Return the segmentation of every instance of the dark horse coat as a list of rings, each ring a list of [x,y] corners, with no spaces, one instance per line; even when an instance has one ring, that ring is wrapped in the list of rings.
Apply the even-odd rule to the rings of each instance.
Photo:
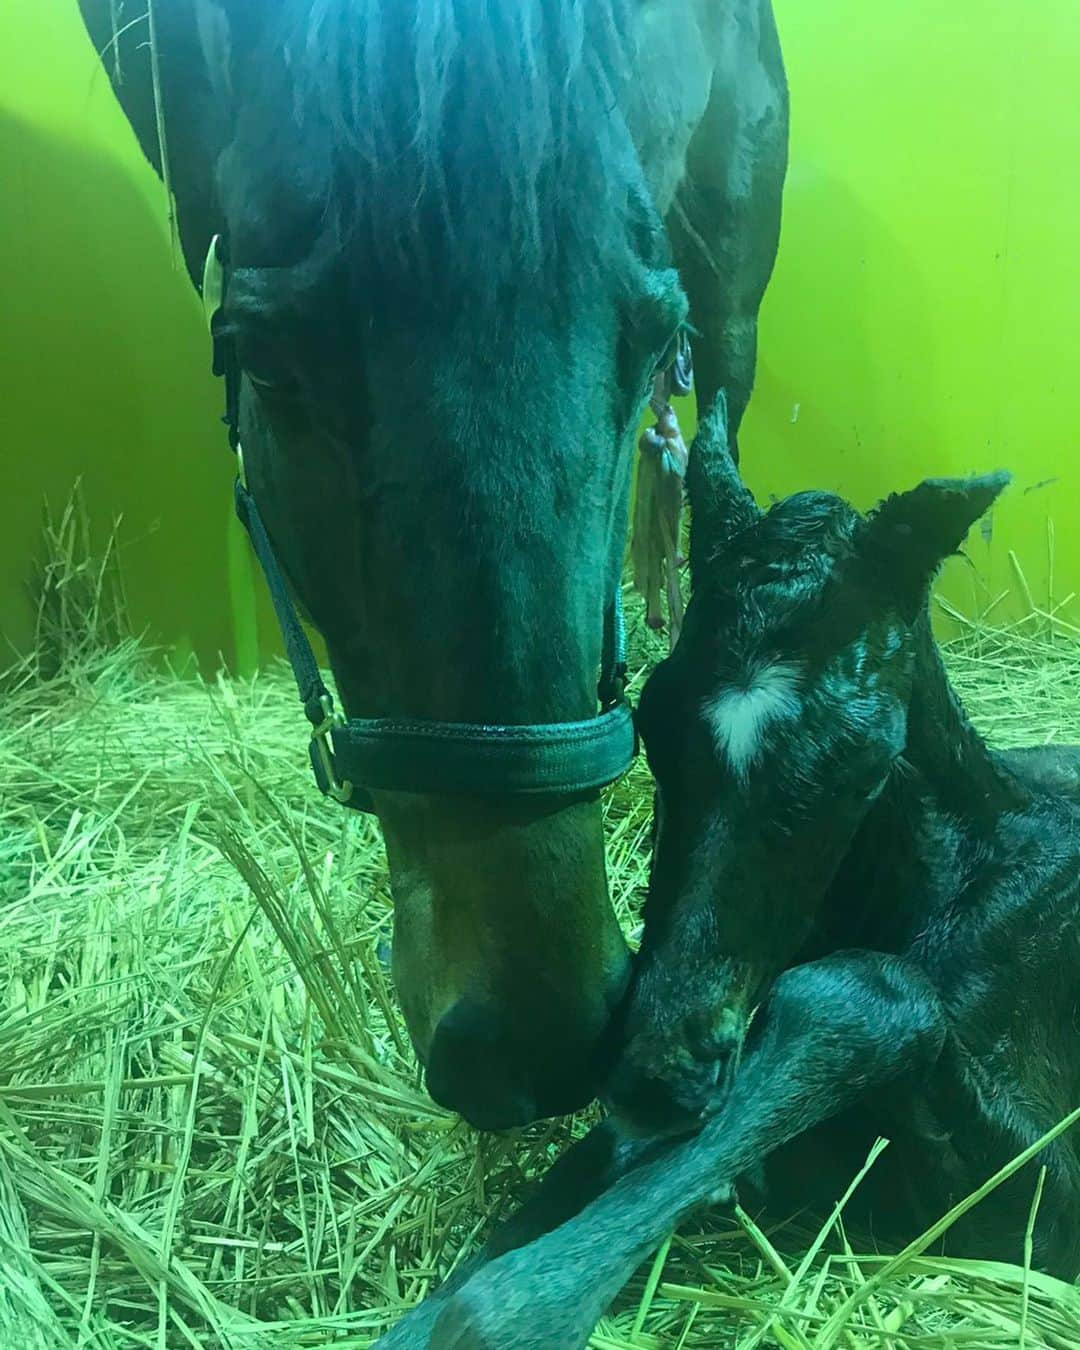
[[[761,515],[741,486],[726,452],[722,410],[706,422],[695,448],[694,594],[678,650],[651,677],[640,720],[658,785],[657,835],[643,949],[627,1019],[627,1048],[608,1095],[636,1138],[612,1118],[560,1161],[534,1199],[451,1289],[404,1321],[387,1346],[578,1347],[637,1263],[692,1207],[740,1182],[746,1203],[759,1190],[774,1213],[833,1207],[881,1134],[890,1140],[845,1211],[886,1243],[908,1241],[1061,1123],[1080,1103],[1080,811],[1076,791],[1077,751],[992,752],[970,724],[950,686],[928,624],[927,591],[932,574],[1003,487],[1006,477],[930,482],[888,501],[867,520],[835,496],[800,493]],[[1080,1270],[1080,1162],[1075,1135],[1062,1132],[948,1232],[951,1252],[1019,1262],[1039,1165],[1048,1169],[1034,1232],[1034,1264],[1069,1280]]]
[[[228,0],[170,0],[148,8],[135,0],[79,0],[86,24],[143,149],[169,180],[184,261],[197,281],[213,236],[222,235],[227,278],[217,333],[231,357],[247,482],[286,578],[325,639],[345,712],[438,734],[438,727],[567,726],[596,717],[602,648],[614,637],[635,436],[657,376],[668,369],[693,323],[699,388],[706,400],[725,390],[736,427],[754,380],[758,307],[776,256],[787,146],[787,90],[770,0]],[[368,782],[387,848],[395,907],[393,981],[432,1096],[482,1128],[503,1128],[578,1108],[593,1097],[610,1058],[608,1028],[630,978],[630,956],[607,894],[600,794],[564,790],[554,801],[470,791],[477,781],[443,755],[442,773],[419,772],[404,753],[393,760],[408,791]],[[484,733],[471,764],[484,773]]]

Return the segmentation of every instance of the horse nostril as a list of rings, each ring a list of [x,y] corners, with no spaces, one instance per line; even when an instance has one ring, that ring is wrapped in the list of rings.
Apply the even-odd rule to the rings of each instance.
[[[521,1082],[521,1076],[500,1034],[498,1012],[482,1001],[461,999],[440,1018],[427,1055],[426,1082],[431,1097],[441,1105],[462,1115],[475,1128],[485,1130],[504,1130],[531,1123],[537,1116],[536,1104]]]

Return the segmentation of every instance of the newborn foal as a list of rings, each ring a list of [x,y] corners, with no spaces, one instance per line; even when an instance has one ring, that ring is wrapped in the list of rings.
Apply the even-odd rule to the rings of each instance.
[[[728,457],[722,404],[704,421],[691,461],[693,595],[677,650],[652,676],[641,702],[641,728],[657,784],[655,853],[642,952],[627,1017],[626,1052],[608,1093],[616,1117],[566,1158],[508,1232],[494,1238],[488,1264],[413,1323],[417,1339],[395,1345],[575,1348],[648,1250],[696,1204],[764,1162],[766,1193],[774,1208],[832,1206],[880,1133],[892,1141],[855,1197],[878,1236],[911,1237],[1080,1104],[1076,1022],[1080,992],[1080,807],[1041,788],[1038,775],[1067,787],[1076,756],[1002,758],[985,747],[951,691],[929,628],[930,579],[1005,485],[1006,477],[930,482],[888,500],[868,520],[834,496],[805,492],[759,513]],[[1049,1171],[1035,1235],[1035,1263],[1070,1279],[1080,1267],[1080,1158],[1068,1135],[1040,1154]],[[1030,1166],[996,1191],[949,1240],[966,1254],[1018,1259],[1034,1181]],[[548,1235],[506,1252],[563,1219]]]
[[[933,574],[1004,487],[1007,476],[931,481],[885,502],[867,521],[835,496],[805,492],[759,513],[725,453],[720,409],[695,447],[694,599],[679,648],[653,675],[642,699],[640,725],[657,783],[657,833],[642,955],[629,1013],[627,1049],[610,1093],[616,1112],[640,1129],[685,1129],[756,1047],[755,1006],[765,1015],[792,979],[816,980],[816,1038],[795,1074],[855,1076],[869,1088],[883,1081],[875,1048],[861,1058],[836,1041],[835,1007],[871,1003],[885,963],[907,994],[907,1012],[882,1018],[872,1033],[892,1051],[909,1039],[905,1080],[860,1098],[839,1118],[784,1147],[765,1169],[769,1199],[779,1206],[832,1204],[879,1132],[893,1142],[856,1197],[878,1236],[911,1237],[1080,1104],[1076,1019],[1080,1002],[1080,817],[1075,786],[1076,750],[994,754],[970,725],[948,682],[930,627],[927,596]],[[1066,1138],[1046,1150],[1047,1186],[1035,1238],[1036,1262],[1071,1279],[1080,1267],[1080,1157]],[[949,1240],[968,1254],[1018,1259],[1034,1181],[1029,1170],[995,1193]]]

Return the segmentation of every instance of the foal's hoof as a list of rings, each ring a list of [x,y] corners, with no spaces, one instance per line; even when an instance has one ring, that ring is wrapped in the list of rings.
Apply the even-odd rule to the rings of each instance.
[[[706,1210],[718,1210],[729,1217],[733,1217],[740,1204],[740,1197],[738,1187],[734,1181],[727,1180],[717,1183],[696,1208],[699,1212]]]
[[[733,1182],[725,1182],[715,1187],[708,1197],[707,1204],[711,1207],[717,1207],[727,1210],[733,1210],[738,1203],[738,1194]]]

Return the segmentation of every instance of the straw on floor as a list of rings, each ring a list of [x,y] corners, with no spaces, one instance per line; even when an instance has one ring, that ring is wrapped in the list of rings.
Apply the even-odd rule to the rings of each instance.
[[[366,1346],[428,1291],[588,1120],[550,1123],[506,1137],[479,1137],[426,1099],[384,968],[391,902],[376,828],[321,802],[308,782],[303,725],[284,669],[251,681],[178,679],[123,629],[123,604],[110,565],[86,554],[76,512],[50,525],[37,656],[7,675],[0,708],[0,1347]],[[1022,1244],[1012,1266],[949,1260],[947,1230],[890,1260],[847,1238],[841,1216],[820,1233],[759,1230],[749,1218],[704,1213],[662,1249],[595,1332],[593,1347],[910,1346],[1080,1346],[1080,1293],[1026,1269]],[[954,677],[977,720],[1000,744],[1080,738],[1080,644],[1035,621],[1005,633],[973,627],[947,653]],[[612,793],[607,809],[612,884],[620,916],[631,929],[645,878],[650,793],[642,767]]]

